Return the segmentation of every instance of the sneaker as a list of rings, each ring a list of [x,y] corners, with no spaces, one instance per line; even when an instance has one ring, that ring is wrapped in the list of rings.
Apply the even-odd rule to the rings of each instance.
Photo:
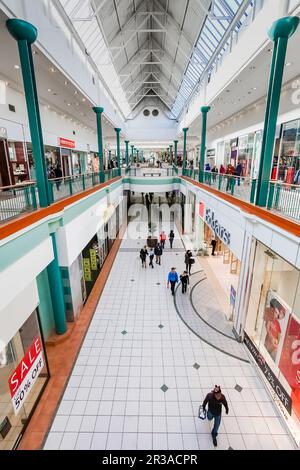
[[[217,440],[216,436],[213,436],[213,443],[216,448],[217,446]]]

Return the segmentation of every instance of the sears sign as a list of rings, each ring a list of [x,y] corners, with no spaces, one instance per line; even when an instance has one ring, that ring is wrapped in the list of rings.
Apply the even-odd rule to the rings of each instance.
[[[215,220],[215,215],[213,211],[210,209],[206,209],[205,214],[205,220],[206,224],[210,226],[214,233],[216,237],[218,237],[224,244],[229,245],[230,245],[230,241],[231,235],[222,225],[221,226],[216,218]]]

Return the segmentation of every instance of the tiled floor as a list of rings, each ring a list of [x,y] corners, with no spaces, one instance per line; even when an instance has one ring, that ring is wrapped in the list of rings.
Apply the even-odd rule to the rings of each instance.
[[[221,385],[229,403],[229,416],[223,416],[218,439],[218,449],[293,449],[293,444],[253,366],[230,357],[203,342],[188,329],[177,314],[170,291],[166,287],[167,274],[171,266],[176,266],[179,272],[184,269],[184,255],[178,233],[173,252],[165,252],[162,258],[162,266],[154,265],[154,269],[141,267],[139,252],[144,240],[123,240],[122,246],[126,251],[120,250],[115,261],[51,428],[45,443],[44,449],[213,449],[209,422],[197,419],[198,406],[216,382]],[[237,384],[242,388],[239,392],[235,388]]]

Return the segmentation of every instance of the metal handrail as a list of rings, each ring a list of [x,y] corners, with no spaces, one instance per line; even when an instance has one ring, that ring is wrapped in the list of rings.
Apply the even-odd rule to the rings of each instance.
[[[9,189],[13,189],[14,190],[19,188],[26,187],[36,184],[36,181],[26,181],[28,182],[20,183],[16,183],[15,185],[5,186],[0,187],[0,191]]]

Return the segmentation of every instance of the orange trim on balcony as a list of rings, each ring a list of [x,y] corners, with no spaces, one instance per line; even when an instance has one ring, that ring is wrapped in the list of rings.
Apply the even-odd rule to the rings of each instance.
[[[26,214],[1,225],[0,230],[0,240],[5,238],[29,226],[50,215],[60,212],[70,205],[104,188],[123,178],[120,177],[116,177],[111,180],[97,185],[84,191],[80,192],[76,194],[60,200],[45,208],[41,208],[34,211]]]
[[[264,220],[269,223],[274,225],[300,238],[300,225],[292,221],[274,213],[264,208],[259,207],[247,202],[241,200],[235,197],[210,187],[202,183],[200,183],[190,178],[185,176],[181,176],[181,178],[205,191],[214,195],[230,203],[235,206],[239,207],[242,211],[258,217]]]

